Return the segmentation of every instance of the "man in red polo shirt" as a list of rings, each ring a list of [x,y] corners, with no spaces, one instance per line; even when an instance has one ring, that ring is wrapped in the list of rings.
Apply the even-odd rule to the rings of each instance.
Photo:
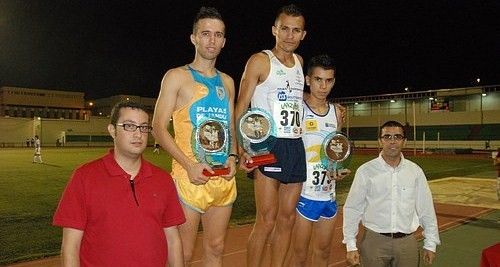
[[[65,190],[54,216],[53,224],[63,227],[62,252],[63,266],[153,266],[164,267],[168,261],[170,267],[183,266],[182,246],[177,226],[185,222],[185,219],[171,175],[143,159],[142,154],[146,147],[148,136],[152,129],[144,106],[131,102],[120,102],[113,109],[108,130],[114,141],[114,148],[101,158],[85,164],[75,170]]]

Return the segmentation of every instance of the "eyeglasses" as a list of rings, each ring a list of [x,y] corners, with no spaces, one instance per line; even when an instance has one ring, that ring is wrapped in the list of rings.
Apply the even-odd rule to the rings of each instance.
[[[125,131],[134,132],[139,128],[139,131],[142,133],[149,133],[152,131],[152,127],[148,125],[137,125],[129,123],[119,123],[115,125],[118,126],[120,126],[124,128]]]
[[[404,136],[400,134],[390,135],[391,134],[387,134],[380,137],[380,138],[386,141],[393,140],[400,141],[406,138],[404,137],[406,136]]]

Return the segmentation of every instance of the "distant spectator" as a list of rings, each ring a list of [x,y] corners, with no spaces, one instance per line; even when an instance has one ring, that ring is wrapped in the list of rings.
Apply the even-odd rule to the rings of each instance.
[[[30,138],[27,138],[26,141],[26,147],[30,147]]]
[[[34,144],[35,150],[32,163],[43,163],[41,155],[41,143],[39,138],[36,134],[33,140],[34,140]]]
[[[155,153],[159,155],[160,153],[160,144],[155,142],[154,147],[153,153]]]
[[[33,138],[31,138],[30,143],[30,147],[34,147],[35,141],[35,139]]]

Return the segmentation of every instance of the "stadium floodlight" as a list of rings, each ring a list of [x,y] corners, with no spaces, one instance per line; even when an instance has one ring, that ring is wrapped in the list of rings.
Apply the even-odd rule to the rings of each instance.
[[[392,99],[389,101],[392,103],[396,102],[396,100]]]
[[[406,87],[403,89],[407,92],[409,92],[410,91],[409,87]]]
[[[429,97],[429,101],[430,99],[431,101],[435,99],[433,97]]]
[[[484,97],[488,95],[486,93],[482,93],[483,98]]]

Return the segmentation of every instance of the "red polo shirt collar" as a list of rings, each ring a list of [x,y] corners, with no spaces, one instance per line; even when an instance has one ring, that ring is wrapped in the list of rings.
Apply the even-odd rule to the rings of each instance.
[[[114,149],[110,149],[106,155],[102,158],[105,167],[110,176],[125,176],[130,177],[130,175],[125,172],[118,164],[114,158]],[[144,178],[151,177],[152,175],[152,169],[150,164],[144,160],[142,156],[141,157],[141,167],[135,179],[133,179],[137,181],[137,178],[144,177]]]

